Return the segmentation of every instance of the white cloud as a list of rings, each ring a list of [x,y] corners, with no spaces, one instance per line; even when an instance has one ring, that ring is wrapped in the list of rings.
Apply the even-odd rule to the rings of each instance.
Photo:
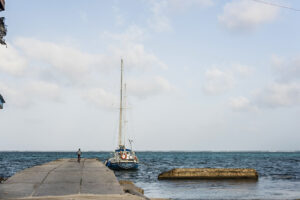
[[[146,31],[138,26],[134,25],[130,25],[125,31],[120,33],[105,32],[100,36],[104,39],[110,41],[109,45],[108,50],[105,57],[105,66],[109,66],[113,65],[118,67],[119,65],[120,58],[123,58],[127,68],[143,69],[151,69],[155,68],[160,69],[168,69],[167,65],[160,60],[157,56],[150,52],[145,50],[145,46],[142,42],[148,37]]]
[[[84,87],[88,92],[83,92],[82,97],[88,101],[102,108],[108,108],[112,105],[115,98],[113,94],[107,92],[106,86],[110,85],[107,71],[116,71],[120,65],[120,59],[123,58],[126,69],[134,68],[134,71],[147,69],[150,70],[154,69],[157,73],[157,70],[167,69],[167,65],[164,63],[152,53],[145,50],[144,45],[140,42],[145,39],[143,30],[136,26],[130,26],[126,31],[120,34],[111,34],[109,37],[110,44],[104,53],[98,54],[92,54],[84,52],[77,48],[57,43],[41,41],[36,39],[19,37],[14,43],[16,48],[11,44],[11,48],[4,49],[0,57],[3,61],[0,65],[0,70],[4,71],[13,75],[22,74],[26,66],[27,72],[19,81],[10,80],[0,87],[2,93],[4,93],[11,105],[22,107],[27,107],[33,105],[40,99],[54,101],[60,100],[61,96],[61,87],[70,89],[76,92],[81,91]],[[157,77],[152,80],[153,84],[142,82],[145,86],[144,90],[135,88],[134,90],[138,96],[145,96],[156,95],[162,91],[166,91],[170,90],[171,86],[164,78]],[[70,80],[72,84],[72,88],[70,88]]]
[[[87,21],[88,23],[88,15],[86,11],[82,11],[82,9],[79,13],[79,16],[82,21],[86,23]]]
[[[216,67],[209,69],[206,70],[204,83],[202,88],[205,93],[211,95],[216,95],[224,93],[228,91],[233,88],[236,84],[236,82],[241,80],[251,75],[253,71],[253,68],[248,66],[237,63],[227,63],[226,65],[222,64],[219,64],[217,69]],[[225,69],[227,70],[222,70]]]
[[[272,108],[285,107],[300,106],[300,82],[284,83],[278,83],[276,82],[264,88],[258,90],[253,94],[251,100],[245,97],[241,97],[231,98],[229,102],[229,106],[235,111],[256,111],[262,108]]]
[[[93,103],[92,104],[105,109],[110,109],[115,108],[117,103],[118,103],[118,98],[114,95],[108,92],[101,88],[92,88],[90,89],[89,89],[82,94],[83,98],[89,102],[89,103]]]
[[[121,47],[111,46],[110,49],[112,60],[118,60],[118,62],[120,58],[123,58],[127,67],[131,68],[142,69],[148,69],[157,68],[164,69],[164,70],[168,68],[166,64],[165,64],[153,54],[146,52],[143,44],[133,43],[129,43]]]
[[[25,58],[21,56],[17,50],[15,49],[13,45],[9,44],[7,48],[2,45],[0,45],[0,71],[13,75],[20,75],[24,72],[27,63]]]
[[[41,97],[45,99],[55,100],[53,101],[55,101],[60,99],[61,91],[60,93],[60,88],[57,84],[53,83],[46,82],[42,81],[31,81],[27,86],[25,90],[26,93],[34,97],[34,96]]]
[[[248,76],[252,74],[253,72],[253,68],[248,66],[239,64],[235,64],[233,68],[234,68],[234,72],[239,75],[244,76]]]
[[[248,98],[241,96],[239,97],[231,98],[229,101],[229,106],[235,111],[253,111],[258,109],[253,105],[252,104]]]
[[[203,7],[212,6],[214,4],[212,0],[169,0],[167,1],[169,5],[172,10],[177,12],[178,11],[184,11],[191,8],[198,7]]]
[[[252,110],[256,110],[260,108],[274,108],[283,107],[300,106],[300,57],[296,56],[291,58],[287,58],[281,57],[274,55],[271,60],[271,65],[274,70],[275,74],[274,81],[268,85],[260,88],[253,93],[250,99],[244,97],[232,98],[229,103],[231,108],[234,110],[247,111]]]
[[[161,32],[168,31],[172,30],[169,17],[165,14],[165,10],[166,10],[168,6],[168,2],[166,1],[152,1],[151,12],[152,10],[152,16],[153,17],[149,18],[148,23],[151,28],[157,32]]]
[[[15,85],[13,86],[6,84],[0,82],[0,89],[3,96],[5,96],[6,102],[6,103],[16,107],[27,108],[40,101],[40,100],[45,101],[56,101],[60,100],[61,94],[61,92],[59,86],[53,83],[50,83],[42,81],[31,81],[21,86],[19,85]]]
[[[102,34],[101,35],[102,38],[107,39],[114,40],[123,44],[131,43],[132,42],[137,43],[135,42],[140,42],[144,40],[146,36],[146,34],[145,30],[140,27],[136,25],[131,25],[124,31],[120,33],[114,33],[106,31]]]
[[[41,61],[52,66],[58,70],[71,78],[75,78],[76,79],[80,78],[91,71],[90,66],[100,66],[96,64],[100,64],[102,59],[101,55],[95,55],[86,53],[79,50],[78,49],[63,45],[49,42],[46,42],[30,38],[18,38],[15,43],[24,53],[30,59]]]
[[[44,67],[50,65],[56,70],[63,74],[64,78],[69,78],[73,80],[84,80],[95,70],[105,71],[114,69],[119,66],[119,62],[122,57],[125,60],[126,64],[129,68],[145,69],[146,68],[156,68],[167,69],[167,65],[161,61],[153,54],[146,51],[143,44],[136,41],[142,38],[144,34],[142,30],[135,26],[131,26],[123,34],[110,34],[106,32],[102,36],[106,35],[112,41],[122,41],[122,44],[119,43],[110,45],[105,54],[92,54],[83,52],[79,49],[72,47],[55,43],[46,42],[29,38],[18,38],[15,43],[31,61],[38,61],[43,63]]]
[[[117,6],[113,6],[112,9],[114,13],[115,19],[115,24],[118,26],[124,25],[125,23],[125,19],[121,12],[120,13],[120,8]]]
[[[300,55],[289,58],[280,57],[275,55],[272,58],[272,66],[275,70],[280,81],[287,81],[300,80]]]
[[[151,96],[168,93],[176,90],[176,89],[169,81],[164,78],[160,76],[156,76],[156,77],[149,79],[145,79],[141,80],[133,79],[128,80],[127,83],[128,93],[133,96],[135,96],[141,98],[145,98]]]
[[[156,76],[157,77],[142,79],[132,79],[126,80],[126,86],[128,95],[136,97],[143,99],[148,97],[157,95],[166,94],[176,90],[176,88],[169,83],[169,81],[162,77]],[[113,109],[117,107],[119,102],[119,98],[117,95],[113,94],[102,88],[92,88],[85,90],[82,94],[83,99],[92,104],[101,108],[108,109]]]
[[[8,104],[17,107],[26,107],[30,106],[32,102],[30,102],[30,101],[23,90],[21,92],[19,88],[17,91],[17,89],[0,82],[0,89],[1,93],[5,99],[7,105]]]
[[[260,90],[256,93],[255,100],[257,105],[267,107],[282,107],[295,106],[300,105],[300,56],[295,56],[290,58],[286,58],[277,56],[273,56],[271,62],[273,69],[275,69],[275,82]]]
[[[203,89],[205,93],[213,95],[220,94],[227,91],[232,88],[233,88],[235,81],[233,76],[231,72],[228,72],[222,71],[219,69],[213,68],[215,69],[210,69],[205,72],[205,82],[203,88]]]
[[[175,13],[187,11],[188,9],[198,7],[205,7],[213,5],[213,1],[211,0],[159,0],[154,0],[150,1],[152,15],[150,19],[149,17],[148,23],[150,27],[151,28],[157,32],[160,32],[171,31],[172,29],[171,21],[169,16],[171,13]]]
[[[257,92],[256,97],[256,104],[260,106],[273,107],[280,107],[295,106],[300,105],[300,83],[294,82],[292,83],[274,83],[264,89]]]
[[[245,0],[234,0],[225,4],[224,9],[222,14],[218,16],[219,22],[229,29],[238,30],[245,30],[253,29],[257,27],[262,24],[266,23],[271,22],[276,19],[279,13],[279,8],[272,6],[267,5],[258,3],[253,1]]]

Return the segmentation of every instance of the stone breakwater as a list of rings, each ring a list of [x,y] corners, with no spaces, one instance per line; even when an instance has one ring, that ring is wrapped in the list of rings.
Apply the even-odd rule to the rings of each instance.
[[[256,170],[255,169],[235,168],[176,168],[169,171],[161,173],[158,177],[159,180],[166,179],[246,179],[257,180],[258,178],[258,174]]]

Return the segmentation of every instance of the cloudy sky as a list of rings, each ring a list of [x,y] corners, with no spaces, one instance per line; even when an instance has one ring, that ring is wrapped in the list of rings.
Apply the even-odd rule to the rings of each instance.
[[[0,92],[7,102],[0,112],[0,150],[41,150],[45,151],[66,150],[75,150],[80,147],[84,150],[112,150],[117,146],[120,58],[124,60],[128,107],[126,114],[127,124],[126,135],[134,139],[135,150],[191,150],[195,151],[246,150],[299,151],[300,128],[300,11],[269,5],[253,0],[151,0],[75,1],[67,0],[39,1],[30,0],[26,1],[8,0],[6,6],[6,11],[0,13],[0,17],[5,15],[8,32],[6,39],[8,46],[0,46]],[[264,0],[266,2],[300,10],[300,2],[296,0]]]

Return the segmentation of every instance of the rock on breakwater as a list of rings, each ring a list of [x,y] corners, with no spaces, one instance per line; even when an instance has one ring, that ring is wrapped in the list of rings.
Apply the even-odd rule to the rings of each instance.
[[[0,184],[7,180],[7,178],[0,177]]]

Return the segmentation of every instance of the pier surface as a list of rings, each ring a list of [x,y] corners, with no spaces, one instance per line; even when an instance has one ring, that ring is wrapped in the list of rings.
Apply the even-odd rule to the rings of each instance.
[[[0,185],[0,199],[16,199],[20,198],[31,199],[107,199],[144,199],[133,195],[125,194],[113,172],[96,159],[82,159],[79,164],[76,159],[61,159],[41,165],[26,169],[16,174]]]

